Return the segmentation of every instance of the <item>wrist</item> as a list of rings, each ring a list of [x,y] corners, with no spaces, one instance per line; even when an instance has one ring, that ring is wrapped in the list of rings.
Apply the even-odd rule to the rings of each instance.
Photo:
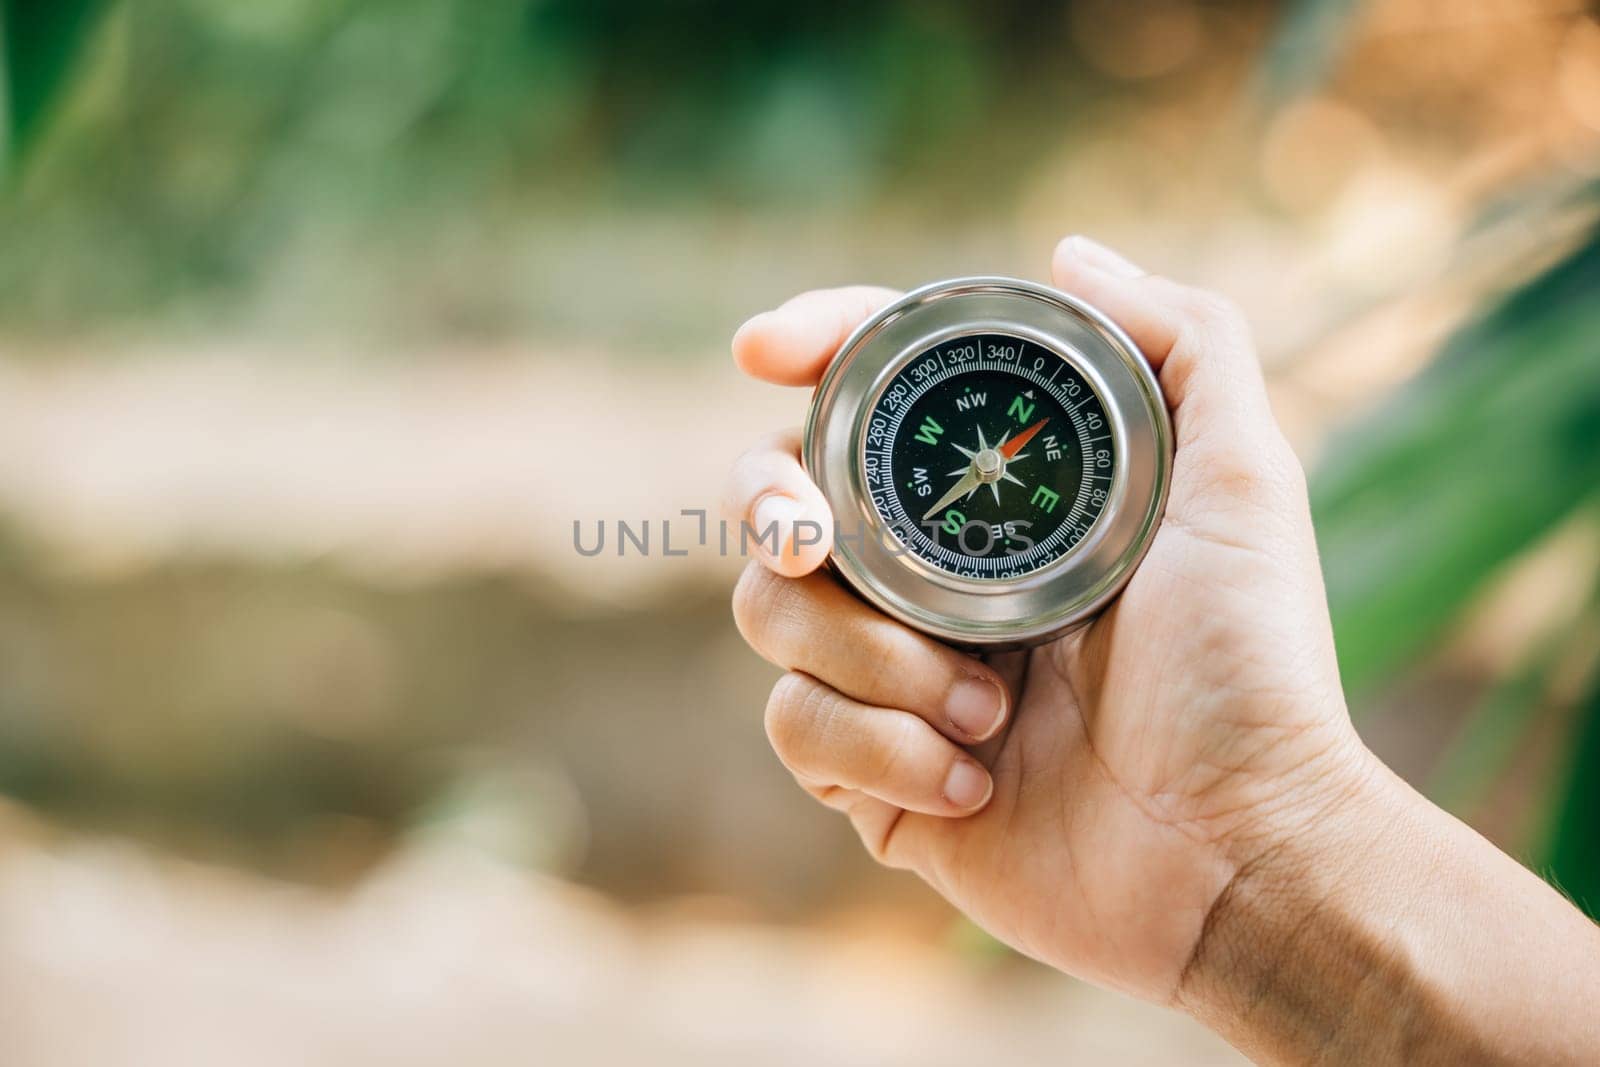
[[[1248,834],[1230,842],[1232,877],[1212,905],[1174,996],[1174,1004],[1212,1028],[1260,1062],[1382,1062],[1407,1059],[1409,1001],[1419,989],[1407,957],[1392,941],[1381,917],[1390,913],[1383,898],[1400,887],[1387,871],[1428,847],[1419,823],[1421,801],[1353,738]],[[1383,1010],[1394,1024],[1379,1032],[1361,1022],[1374,1009]],[[1386,1051],[1376,1041],[1396,1043]]]
[[[1600,930],[1559,894],[1466,826],[1425,800],[1362,748],[1325,776],[1323,785],[1240,851],[1233,877],[1212,906],[1173,1001],[1259,1062],[1334,1063],[1592,1062],[1600,1044],[1600,1018],[1592,1010],[1591,991],[1600,979]]]

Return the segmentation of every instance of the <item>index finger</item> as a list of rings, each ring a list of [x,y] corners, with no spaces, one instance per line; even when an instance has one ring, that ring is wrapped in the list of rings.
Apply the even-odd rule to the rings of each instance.
[[[735,334],[731,347],[736,365],[752,376],[779,385],[814,386],[846,337],[862,322],[902,294],[894,290],[869,286],[842,287],[801,293],[774,310],[763,312],[746,321]]]

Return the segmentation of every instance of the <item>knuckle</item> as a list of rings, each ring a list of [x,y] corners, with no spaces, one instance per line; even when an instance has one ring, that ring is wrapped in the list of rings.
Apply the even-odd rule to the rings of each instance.
[[[923,722],[908,713],[901,713],[893,716],[879,736],[876,744],[866,754],[866,763],[861,769],[863,780],[879,784],[892,782],[912,774],[918,742],[922,739]]]
[[[924,665],[919,664],[919,648],[917,639],[897,624],[883,617],[866,617],[856,624],[849,635],[850,645],[855,651],[870,692],[881,694],[896,693],[927,672]]]
[[[1230,335],[1238,335],[1248,332],[1246,315],[1233,299],[1210,290],[1190,289],[1185,308],[1192,318],[1210,331]]]
[[[809,625],[810,612],[805,580],[789,578],[776,574],[760,563],[753,561],[747,565],[734,590],[733,609],[736,625],[747,642],[761,654],[785,667],[793,666],[795,645],[805,643],[796,640]]]
[[[740,453],[729,467],[724,481],[721,502],[721,512],[727,520],[735,522],[742,520],[745,512],[752,502],[750,498],[750,487],[754,475],[760,468],[765,449],[759,444]]]
[[[872,861],[883,866],[890,866],[889,849],[890,834],[860,826],[856,828],[864,849]]]
[[[1276,486],[1276,480],[1272,463],[1262,450],[1252,448],[1241,442],[1231,442],[1214,452],[1208,462],[1210,476],[1213,482],[1233,495],[1242,498],[1253,498],[1261,496]]]
[[[768,441],[769,435],[763,435],[738,453],[731,466],[731,470],[735,475],[743,473],[751,468],[760,464],[770,448]]]
[[[1230,440],[1220,445],[1207,459],[1208,476],[1212,484],[1232,499],[1276,509],[1294,499],[1306,495],[1305,471],[1280,434],[1273,437],[1253,444],[1243,440]]]
[[[784,764],[793,768],[805,750],[809,739],[815,728],[814,721],[816,700],[821,687],[813,680],[796,672],[789,672],[774,685],[769,697],[764,718],[764,723],[770,744]]]
[[[732,600],[732,609],[737,628],[748,644],[759,647],[767,619],[774,583],[779,579],[759,563],[752,561],[746,565],[734,589]]]
[[[1220,373],[1233,380],[1229,383],[1232,388],[1245,388],[1245,383],[1240,376],[1259,376],[1252,333],[1243,312],[1228,298],[1212,293],[1197,290],[1186,300],[1179,328],[1179,348],[1188,354],[1196,366],[1190,369],[1197,371],[1200,363],[1216,368],[1212,373]]]
[[[783,457],[792,455],[798,450],[800,434],[797,429],[791,428],[765,434],[736,456],[724,480],[720,504],[723,516],[732,522],[742,521],[753,503],[778,476]]]
[[[870,858],[879,864],[888,867],[906,867],[905,862],[896,856],[896,851],[892,846],[897,829],[901,826],[904,812],[900,812],[891,817],[887,823],[871,822],[859,818],[852,812],[851,818],[864,847]]]

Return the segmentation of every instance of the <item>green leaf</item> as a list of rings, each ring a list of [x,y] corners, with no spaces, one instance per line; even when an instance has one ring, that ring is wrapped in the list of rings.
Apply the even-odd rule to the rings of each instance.
[[[1406,388],[1353,428],[1333,438],[1313,481],[1313,499],[1345,685],[1355,692],[1371,685],[1429,645],[1501,565],[1536,542],[1600,488],[1600,298],[1600,230],[1558,265],[1529,283],[1451,338],[1436,361]]]
[[[0,101],[4,107],[3,141],[0,145],[0,173],[13,170],[39,132],[65,86],[71,67],[98,15],[107,7],[106,0],[0,0],[0,75]]]
[[[1581,707],[1575,733],[1576,746],[1564,795],[1557,808],[1547,878],[1564,891],[1592,917],[1600,918],[1600,669],[1591,678],[1588,698]]]
[[[1481,800],[1485,792],[1504,770],[1538,718],[1534,713],[1546,695],[1552,675],[1571,657],[1578,644],[1589,640],[1591,620],[1585,618],[1577,626],[1564,618],[1560,625],[1541,635],[1531,653],[1478,703],[1440,757],[1424,791],[1440,805],[1465,818]]]
[[[1361,0],[1299,0],[1287,6],[1263,52],[1257,71],[1255,91],[1259,102],[1269,108],[1277,107],[1325,83],[1337,62],[1361,4]]]

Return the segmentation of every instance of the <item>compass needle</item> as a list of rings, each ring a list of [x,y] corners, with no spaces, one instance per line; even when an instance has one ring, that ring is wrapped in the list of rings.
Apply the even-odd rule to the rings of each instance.
[[[1047,417],[1039,420],[1026,428],[1014,439],[997,448],[1007,460],[1018,458],[1019,451],[1050,421]],[[1032,404],[1026,409],[1032,411]]]
[[[969,469],[964,477],[959,481],[922,516],[924,523],[932,518],[951,504],[965,496],[970,496],[970,491],[976,488],[979,483],[978,475],[975,470]]]

